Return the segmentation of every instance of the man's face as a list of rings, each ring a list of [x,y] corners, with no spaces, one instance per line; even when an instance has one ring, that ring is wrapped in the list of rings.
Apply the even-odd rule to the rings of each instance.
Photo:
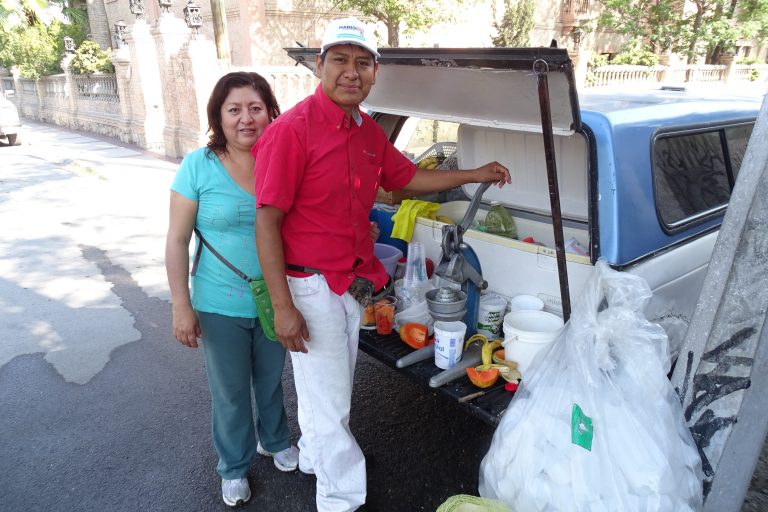
[[[350,44],[334,45],[327,50],[324,61],[319,54],[316,58],[316,66],[323,90],[328,97],[348,114],[352,114],[365,99],[368,95],[375,81],[377,65],[373,56],[369,51],[359,46]]]

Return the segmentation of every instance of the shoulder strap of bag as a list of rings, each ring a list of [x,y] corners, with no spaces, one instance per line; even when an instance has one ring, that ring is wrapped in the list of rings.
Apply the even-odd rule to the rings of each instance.
[[[224,264],[241,278],[247,282],[251,282],[251,278],[242,272],[229,262],[208,243],[201,234],[197,227],[195,227],[194,231],[201,243],[198,245],[193,263],[193,266],[190,275],[195,276],[199,262],[203,245]]]

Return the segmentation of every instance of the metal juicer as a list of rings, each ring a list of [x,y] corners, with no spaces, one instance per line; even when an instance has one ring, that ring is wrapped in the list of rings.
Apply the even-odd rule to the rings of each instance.
[[[442,229],[442,256],[435,272],[442,278],[461,285],[461,289],[466,295],[466,314],[463,319],[467,327],[467,336],[474,335],[476,331],[480,292],[488,287],[488,283],[483,279],[481,265],[473,249],[463,242],[463,234],[470,226],[477,212],[483,193],[491,186],[490,182],[481,185],[472,197],[470,204],[460,223],[455,225],[445,225]]]

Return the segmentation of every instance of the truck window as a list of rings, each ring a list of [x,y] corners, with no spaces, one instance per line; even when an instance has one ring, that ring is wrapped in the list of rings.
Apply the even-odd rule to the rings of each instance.
[[[449,157],[454,155],[457,141],[458,123],[427,119],[409,118],[405,122],[394,144],[397,148],[418,165],[423,161],[423,167],[435,167],[441,164]]]
[[[752,123],[713,130],[675,134],[665,134],[655,139],[653,150],[653,172],[656,206],[665,228],[673,229],[723,208],[727,205],[752,129]]]
[[[747,146],[754,125],[752,123],[726,128],[725,132],[729,155],[732,163],[733,175],[734,183],[738,174]]]

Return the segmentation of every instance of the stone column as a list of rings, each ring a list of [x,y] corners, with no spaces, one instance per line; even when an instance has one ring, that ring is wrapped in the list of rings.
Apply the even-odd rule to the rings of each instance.
[[[183,156],[193,150],[206,144],[208,140],[207,133],[207,103],[211,92],[217,80],[229,70],[228,62],[221,60],[217,60],[217,54],[215,42],[194,36],[182,49],[179,54],[179,62],[184,74],[184,87],[182,104],[178,111],[180,124],[177,131],[178,137],[178,156]]]
[[[21,104],[23,91],[21,91],[20,75],[20,71],[17,66],[13,66],[10,68],[11,76],[13,77],[14,87],[14,93],[11,99],[15,104],[21,114]]]
[[[76,85],[70,67],[70,63],[74,57],[74,54],[70,53],[66,53],[60,64],[64,73],[65,81],[64,90],[67,108],[66,123],[59,123],[72,128],[79,128],[77,121],[78,117],[77,98],[77,94]]]
[[[151,31],[156,44],[159,69],[159,79],[164,98],[168,99],[164,104],[164,110],[165,122],[162,136],[164,143],[164,151],[166,155],[175,158],[181,156],[181,151],[178,146],[179,112],[187,92],[181,79],[184,74],[177,57],[183,45],[189,41],[190,35],[190,30],[182,20],[170,13],[163,13],[157,24]]]
[[[659,76],[659,82],[663,84],[667,82],[669,78],[669,68],[670,68],[669,64],[670,58],[668,53],[660,54],[658,61],[658,65],[665,67],[661,72]]]
[[[271,56],[271,49],[266,37],[267,31],[267,19],[265,9],[265,2],[262,0],[238,0],[241,27],[240,28],[241,34],[247,34],[247,38],[246,42],[243,46],[244,51],[243,62],[237,64],[249,66],[257,66],[269,64]]]
[[[591,50],[584,50],[578,48],[567,51],[572,62],[577,89],[582,89],[586,83],[587,69],[588,63],[591,56]]]
[[[721,55],[719,60],[720,64],[726,65],[726,69],[723,78],[726,85],[732,83],[735,78],[735,66],[736,60],[734,54],[731,52],[726,52]]]
[[[126,43],[111,53],[111,61],[115,68],[115,75],[120,103],[120,114],[121,122],[119,128],[121,140],[128,143],[138,144],[138,140],[131,124],[133,116],[132,100],[134,99],[131,93],[131,85],[132,72],[130,51]]]
[[[129,49],[129,63],[125,73],[126,96],[130,106],[129,130],[132,138],[137,145],[155,152],[164,153],[163,129],[165,123],[165,115],[162,84],[160,77],[158,58],[158,51],[149,26],[145,20],[137,20],[126,35],[126,45]]]

